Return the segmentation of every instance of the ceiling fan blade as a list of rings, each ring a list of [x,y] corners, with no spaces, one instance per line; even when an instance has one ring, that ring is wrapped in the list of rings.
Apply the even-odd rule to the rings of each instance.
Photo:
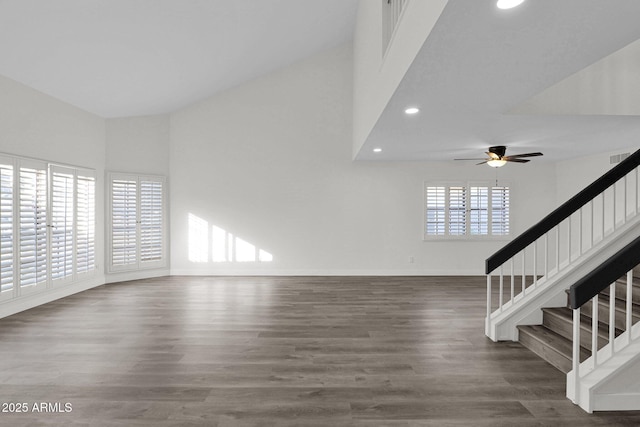
[[[525,163],[530,162],[530,160],[526,159],[520,159],[508,158],[504,158],[502,159],[508,161],[506,162],[510,162]]]
[[[453,159],[456,160],[487,160],[483,158],[455,158],[457,159]]]
[[[475,164],[478,165],[480,165],[485,164],[489,161],[484,161],[480,163]]]
[[[490,151],[486,151],[488,152],[484,152],[489,156],[490,159],[494,160],[498,160],[502,157],[498,154]]]
[[[514,158],[531,157],[542,156],[543,154],[544,153],[536,152],[534,153],[527,153],[512,155],[505,157],[508,158]]]

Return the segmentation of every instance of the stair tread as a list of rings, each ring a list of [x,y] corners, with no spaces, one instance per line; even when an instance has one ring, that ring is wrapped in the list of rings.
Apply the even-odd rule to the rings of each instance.
[[[520,342],[524,346],[561,371],[565,373],[569,372],[572,368],[572,342],[568,339],[548,328],[541,325],[518,326],[520,334]],[[581,348],[580,361],[586,360],[589,355],[586,349]]]
[[[522,325],[517,327],[522,332],[528,333],[539,341],[544,343],[569,359],[572,357],[572,342],[569,340],[546,327],[541,325]]]

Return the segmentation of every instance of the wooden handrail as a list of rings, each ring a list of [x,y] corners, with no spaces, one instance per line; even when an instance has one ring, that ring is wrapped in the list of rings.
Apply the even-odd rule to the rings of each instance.
[[[569,305],[572,310],[580,307],[609,286],[640,263],[640,236],[633,241],[591,272],[570,287],[569,294]]]
[[[485,262],[485,274],[489,274],[546,233],[552,229],[592,200],[630,172],[640,165],[640,150],[638,150],[624,160],[548,215],[539,222],[524,232],[490,257]]]

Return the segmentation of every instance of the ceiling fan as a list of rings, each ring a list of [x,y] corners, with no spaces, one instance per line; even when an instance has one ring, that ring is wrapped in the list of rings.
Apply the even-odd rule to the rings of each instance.
[[[489,157],[485,159],[473,158],[475,159],[453,159],[456,160],[484,160],[480,163],[477,163],[477,165],[487,164],[492,167],[499,167],[504,166],[507,162],[526,163],[531,160],[524,158],[531,157],[541,156],[544,154],[539,152],[528,153],[506,156],[506,146],[491,146],[486,153]]]

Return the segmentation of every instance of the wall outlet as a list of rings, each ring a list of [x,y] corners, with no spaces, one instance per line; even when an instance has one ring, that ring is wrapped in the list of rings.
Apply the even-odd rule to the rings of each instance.
[[[414,263],[415,259],[414,260],[414,256],[409,256],[408,261],[410,263]]]

